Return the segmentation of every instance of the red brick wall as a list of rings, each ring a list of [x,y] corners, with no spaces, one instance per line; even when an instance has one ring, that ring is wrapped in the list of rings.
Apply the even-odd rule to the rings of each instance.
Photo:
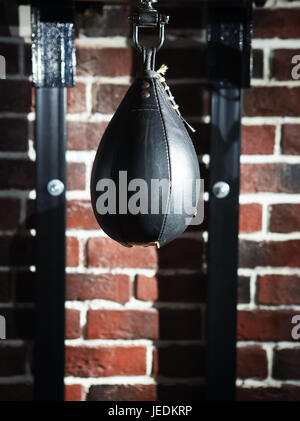
[[[127,20],[128,8],[105,7],[102,15],[88,13],[78,16],[77,59],[77,86],[69,90],[68,105],[68,126],[67,255],[66,400],[111,400],[202,399],[205,363],[204,345],[205,303],[205,235],[207,216],[202,227],[192,227],[180,238],[158,252],[151,248],[125,249],[106,237],[96,224],[89,202],[89,178],[94,155],[103,131],[125,92],[136,69],[136,54],[128,46],[129,28]],[[299,82],[290,79],[290,57],[297,53],[300,31],[300,8],[298,2],[270,1],[268,9],[255,11],[254,68],[253,87],[245,92],[243,125],[241,190],[238,349],[238,399],[267,400],[300,400],[299,346],[291,339],[292,316],[300,313],[299,161],[300,93]],[[0,52],[7,57],[8,79],[0,82],[0,124],[2,136],[0,144],[0,203],[0,314],[7,314],[9,339],[0,343],[0,398],[5,399],[31,399],[33,379],[31,372],[33,337],[34,284],[34,157],[33,132],[34,108],[31,104],[29,38],[10,37],[4,24],[0,27]],[[208,176],[206,167],[209,135],[209,95],[203,84],[205,57],[201,42],[201,30],[194,28],[187,30],[183,15],[182,27],[168,32],[174,37],[168,40],[158,56],[158,65],[165,63],[170,67],[166,78],[183,113],[198,130],[193,139],[200,159],[203,178]],[[271,8],[276,3],[282,8]]]
[[[245,92],[244,105],[241,183],[240,254],[240,266],[239,273],[247,278],[249,293],[247,299],[239,307],[238,334],[239,341],[238,364],[238,398],[250,400],[300,400],[299,378],[299,343],[291,338],[292,316],[299,314],[300,279],[299,274],[300,230],[299,209],[300,165],[299,154],[300,136],[299,81],[293,80],[291,74],[292,69],[291,58],[299,53],[297,37],[300,38],[300,26],[296,23],[300,17],[299,2],[273,2],[273,8],[256,10],[254,22],[254,36],[253,47],[260,52],[262,63],[262,74],[257,76],[252,83],[252,88]]]
[[[34,264],[34,240],[30,232],[31,199],[34,195],[34,182],[35,158],[32,133],[34,116],[31,104],[31,84],[28,78],[31,72],[29,56],[29,46],[22,37],[17,36],[17,17],[12,11],[11,16],[15,22],[10,21],[11,28],[8,27],[2,9],[0,15],[0,54],[4,56],[6,61],[7,80],[0,80],[0,131],[1,135],[0,150],[0,313],[6,317],[7,327],[7,340],[0,342],[0,400],[27,400],[32,399],[32,383],[31,368],[34,321],[34,288],[34,273],[29,270],[30,266]]]

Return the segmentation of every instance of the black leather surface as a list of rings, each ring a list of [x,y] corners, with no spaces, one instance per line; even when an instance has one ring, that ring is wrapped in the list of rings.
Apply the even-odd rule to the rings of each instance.
[[[182,233],[187,227],[187,219],[193,217],[185,213],[175,214],[176,194],[186,179],[194,180],[200,177],[198,160],[190,138],[180,117],[172,107],[167,95],[158,79],[162,76],[154,71],[146,70],[138,76],[128,91],[106,130],[100,143],[93,166],[91,181],[91,199],[95,215],[100,226],[109,236],[124,245],[133,242],[151,242],[158,241],[160,246],[168,243]],[[101,179],[108,178],[113,179],[118,187],[119,183],[119,171],[127,171],[128,181],[138,178],[146,181],[148,186],[151,187],[151,179],[167,179],[167,200],[163,209],[157,214],[151,213],[150,190],[148,194],[148,213],[135,215],[118,213],[119,203],[117,198],[117,214],[99,215],[96,209],[96,202],[101,192],[96,191],[97,182]],[[129,199],[136,192],[132,192],[127,194]],[[147,82],[151,85],[145,88],[143,83]],[[147,90],[149,97],[143,95]]]

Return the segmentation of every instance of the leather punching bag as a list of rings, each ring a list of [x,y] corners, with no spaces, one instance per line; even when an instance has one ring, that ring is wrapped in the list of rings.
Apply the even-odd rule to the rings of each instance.
[[[166,65],[158,71],[154,71],[156,48],[143,48],[144,66],[129,89],[109,124],[102,138],[94,161],[91,178],[91,201],[96,218],[100,226],[108,236],[125,246],[142,245],[155,245],[161,247],[179,236],[187,227],[195,213],[199,194],[195,181],[200,179],[199,164],[192,142],[185,126],[186,122],[182,117],[167,85],[164,76]],[[186,201],[193,204],[187,211],[183,205]]]

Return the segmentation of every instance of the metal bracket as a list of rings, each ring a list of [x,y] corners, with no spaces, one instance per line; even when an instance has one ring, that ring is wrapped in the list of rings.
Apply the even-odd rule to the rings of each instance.
[[[32,79],[34,87],[70,87],[74,86],[74,82],[76,67],[73,14],[73,2],[68,1],[63,5],[58,4],[55,2],[34,2],[32,9]]]
[[[151,46],[157,49],[155,50],[159,50],[163,44],[164,40],[164,32],[165,26],[169,21],[169,16],[160,13],[152,7],[151,1],[147,2],[143,2],[132,16],[129,17],[133,24],[133,41],[135,46],[139,51],[143,51],[143,47],[140,43],[139,38],[139,28],[148,28],[153,29],[158,28],[158,41],[155,45]]]
[[[248,0],[239,0],[241,1],[218,2],[213,2],[208,7],[208,26],[207,30],[208,52],[208,70],[210,83],[216,87],[229,88],[239,87],[246,88],[250,86],[251,74],[251,42],[253,29],[252,20],[252,1]]]

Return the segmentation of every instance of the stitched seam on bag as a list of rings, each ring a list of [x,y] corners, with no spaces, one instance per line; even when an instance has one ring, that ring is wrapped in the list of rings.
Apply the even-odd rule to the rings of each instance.
[[[163,222],[158,238],[158,244],[162,236],[163,232],[163,231],[165,227],[168,214],[168,210],[170,205],[171,191],[172,186],[171,179],[170,157],[169,152],[169,147],[166,134],[165,125],[164,123],[160,105],[158,99],[156,82],[155,80],[153,84],[155,97],[162,125],[164,137],[166,148],[167,159],[168,167],[168,172],[170,185],[168,193],[168,197],[166,209],[166,213],[165,213]]]
[[[172,115],[172,117],[176,120],[174,121],[178,120],[182,126],[184,132],[186,132],[186,137],[187,135],[189,139],[190,137],[185,125],[182,120],[182,115],[181,118],[172,107],[170,102],[168,99],[167,95],[160,84],[158,86],[159,88],[164,101],[167,107],[170,111]]]

